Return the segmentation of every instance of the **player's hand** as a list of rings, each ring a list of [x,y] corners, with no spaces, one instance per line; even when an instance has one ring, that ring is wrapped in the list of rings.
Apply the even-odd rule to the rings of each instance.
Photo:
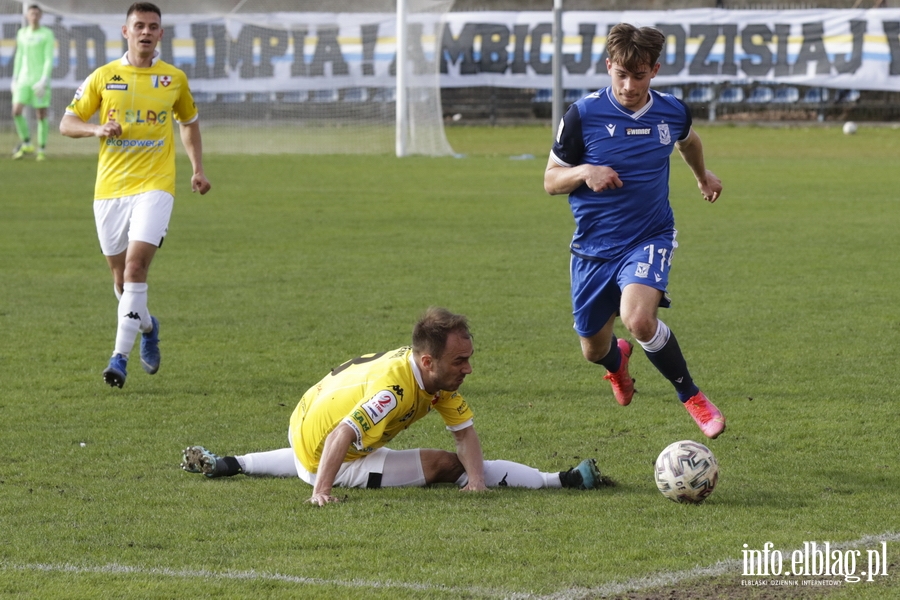
[[[36,97],[42,98],[47,90],[47,83],[44,79],[40,80],[32,86],[32,90]]]
[[[198,192],[202,195],[205,195],[211,189],[211,185],[203,173],[197,173],[193,175],[191,180],[192,192]]]
[[[616,171],[609,167],[592,165],[583,165],[587,170],[584,182],[592,191],[599,193],[604,191],[623,187],[623,183],[619,177]]]
[[[95,137],[116,137],[122,135],[122,127],[117,121],[109,121],[100,126],[99,125],[95,131]]]
[[[480,484],[474,484],[473,482],[469,482],[467,485],[460,489],[461,492],[489,492],[494,491],[486,487],[483,482]]]
[[[721,181],[715,174],[708,170],[707,169],[705,181],[698,181],[698,186],[705,200],[710,203],[714,203],[720,196],[723,188]]]
[[[313,493],[313,494],[309,501],[312,504],[318,506],[324,506],[329,503],[338,503],[342,500],[327,493]]]

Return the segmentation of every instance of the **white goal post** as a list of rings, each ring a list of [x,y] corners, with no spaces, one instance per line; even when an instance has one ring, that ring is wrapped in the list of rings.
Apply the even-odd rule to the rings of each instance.
[[[206,152],[347,154],[352,153],[385,153],[438,156],[454,154],[444,133],[440,88],[441,37],[444,31],[444,15],[452,8],[453,0],[334,0],[326,4],[306,0],[155,0],[163,15],[164,36],[159,48],[163,59],[186,72],[199,109]],[[36,0],[45,12],[42,24],[52,28],[57,38],[57,56],[52,81],[53,95],[52,118],[58,119],[75,90],[93,69],[124,54],[126,48],[120,32],[129,2],[122,4],[99,0]],[[22,8],[31,1],[0,0],[0,26],[6,39],[21,25]],[[10,77],[0,70],[0,82]],[[7,65],[12,56],[1,56]]]

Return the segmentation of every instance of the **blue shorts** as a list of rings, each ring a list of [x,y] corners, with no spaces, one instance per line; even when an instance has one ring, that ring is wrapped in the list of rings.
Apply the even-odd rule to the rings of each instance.
[[[622,291],[628,285],[634,283],[645,285],[664,292],[659,306],[665,308],[670,307],[670,300],[666,294],[672,259],[677,244],[674,230],[672,235],[651,239],[616,258],[608,260],[584,258],[573,254],[570,263],[571,291],[575,331],[582,337],[590,337],[599,332],[612,316],[618,314]]]

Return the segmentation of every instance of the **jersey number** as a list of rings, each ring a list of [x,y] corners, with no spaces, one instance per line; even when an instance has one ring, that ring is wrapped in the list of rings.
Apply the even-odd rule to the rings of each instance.
[[[347,361],[336,368],[332,369],[331,374],[333,376],[354,365],[363,364],[374,361],[388,353],[386,352],[381,352],[376,354],[367,356],[357,357]]]
[[[648,262],[651,266],[654,264],[655,254],[658,254],[660,258],[660,270],[665,271],[667,267],[671,266],[673,252],[671,253],[665,248],[656,249],[655,245],[651,244],[643,248],[648,254]]]

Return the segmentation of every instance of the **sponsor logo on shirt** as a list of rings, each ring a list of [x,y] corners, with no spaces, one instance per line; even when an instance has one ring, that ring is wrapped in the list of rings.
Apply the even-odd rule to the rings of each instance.
[[[626,128],[626,136],[645,136],[651,134],[651,128]]]
[[[110,147],[125,148],[159,148],[163,147],[165,143],[164,140],[128,139],[116,138],[110,137],[106,139],[105,145]]]
[[[387,390],[383,390],[376,394],[360,407],[366,412],[373,424],[377,424],[387,416],[398,404],[396,396],[391,392]]]
[[[106,90],[125,91],[128,89],[128,84],[120,83],[106,83]]]
[[[126,123],[135,124],[147,124],[152,125],[161,124],[165,124],[167,120],[168,111],[157,111],[145,109],[141,109],[120,111],[117,109],[110,109],[107,114],[108,120],[114,120]],[[118,118],[120,112],[125,116],[123,121]]]

